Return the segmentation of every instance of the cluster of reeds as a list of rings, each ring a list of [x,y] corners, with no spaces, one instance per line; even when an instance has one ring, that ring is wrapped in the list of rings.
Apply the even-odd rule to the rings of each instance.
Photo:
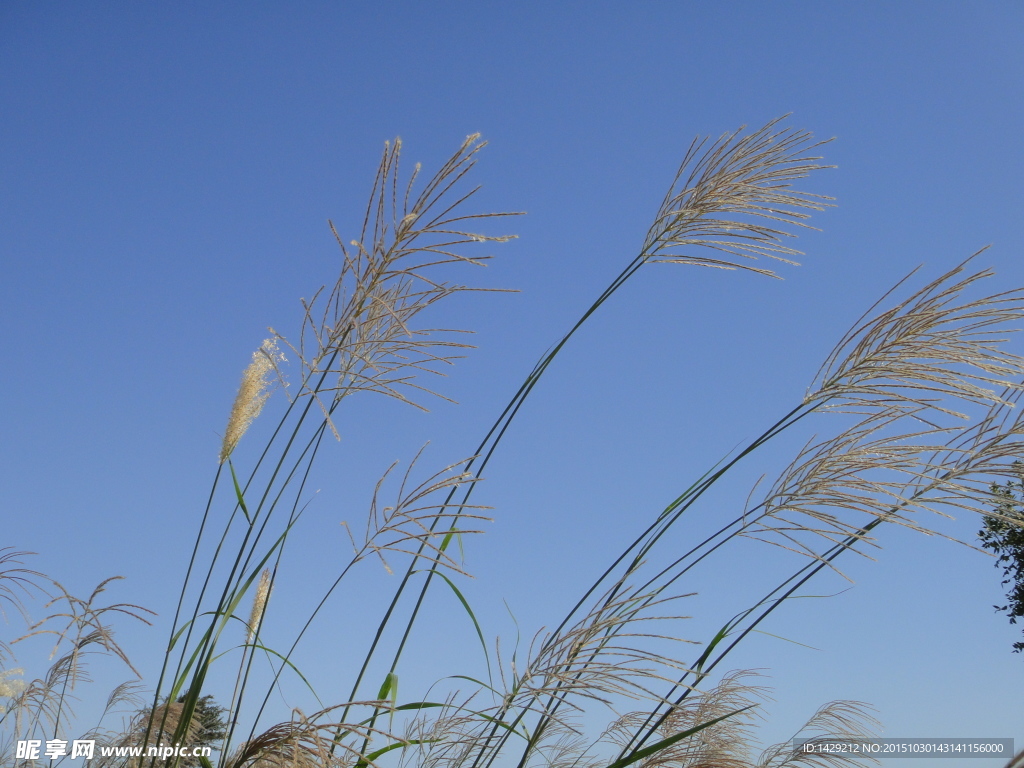
[[[364,530],[350,532],[353,553],[286,647],[267,647],[263,625],[273,619],[273,585],[288,576],[284,554],[306,507],[311,469],[351,395],[372,391],[422,408],[418,395],[434,394],[425,379],[442,371],[467,346],[458,332],[422,326],[428,308],[467,287],[441,278],[485,260],[470,249],[509,238],[475,231],[501,215],[467,212],[475,190],[460,191],[483,143],[471,135],[431,179],[399,179],[399,142],[386,146],[358,237],[348,242],[335,232],[342,262],[338,280],[305,302],[302,330],[294,340],[274,332],[246,368],[223,440],[217,469],[184,581],[151,705],[120,736],[123,744],[186,743],[193,732],[198,702],[215,686],[214,666],[234,664],[225,735],[215,761],[223,768],[302,766],[361,768],[384,764],[431,768],[554,767],[839,765],[847,757],[794,751],[789,741],[754,756],[750,741],[763,693],[748,673],[720,671],[730,651],[811,579],[846,553],[872,546],[883,522],[931,532],[927,516],[991,510],[991,483],[1010,476],[1024,446],[1024,418],[1015,407],[1024,389],[1024,360],[1006,351],[1005,342],[1024,314],[1024,290],[978,293],[988,270],[971,271],[972,258],[900,300],[898,285],[852,327],[793,406],[749,442],[699,476],[636,531],[624,533],[625,547],[551,630],[537,635],[526,654],[490,655],[483,630],[459,587],[463,538],[477,532],[485,510],[472,499],[482,473],[527,398],[574,334],[637,272],[659,262],[775,275],[760,258],[788,261],[798,253],[784,243],[829,199],[795,190],[791,184],[822,168],[811,135],[771,124],[692,143],[637,254],[557,343],[540,359],[467,459],[421,474],[418,454],[399,480],[390,469],[377,486]],[[399,577],[343,701],[276,722],[270,696],[286,678],[316,688],[316,674],[295,667],[295,650],[358,564],[376,558]],[[760,539],[802,554],[791,573],[691,651],[674,607],[687,590],[686,574],[739,536]],[[484,682],[453,669],[452,688],[425,697],[398,698],[398,681],[428,590],[450,589],[471,619],[492,673]],[[665,549],[669,531],[742,461],[807,419],[820,419],[819,433],[762,494],[684,552]],[[811,737],[864,738],[876,729],[864,704],[833,701],[813,716],[803,733]],[[60,637],[120,654],[99,619],[107,611],[137,611],[134,607],[94,608],[64,596],[73,609]],[[59,733],[68,701],[47,681],[49,700],[33,705],[27,686],[10,711],[38,713],[15,733]],[[266,444],[243,469],[234,464],[236,449],[276,388],[283,400]],[[253,689],[253,663],[259,657],[274,666],[272,683]],[[74,653],[61,672],[69,682],[78,662]]]
[[[17,741],[29,739],[43,740],[63,738],[77,723],[75,709],[82,685],[90,683],[89,662],[93,656],[110,656],[120,661],[135,678],[119,684],[108,694],[95,722],[83,730],[74,731],[78,739],[91,739],[105,745],[123,738],[121,734],[108,730],[104,723],[109,715],[125,711],[137,711],[145,702],[141,677],[115,638],[112,622],[117,618],[129,617],[147,623],[151,611],[136,605],[122,603],[102,604],[108,585],[121,577],[107,579],[98,585],[86,599],[75,597],[58,582],[39,572],[22,567],[28,553],[6,548],[0,551],[0,606],[11,609],[28,624],[27,629],[14,643],[39,636],[53,642],[48,668],[38,677],[26,679],[25,670],[14,665],[13,643],[0,642],[0,765],[23,764],[16,760]],[[46,617],[33,623],[29,618],[26,603],[42,601]]]

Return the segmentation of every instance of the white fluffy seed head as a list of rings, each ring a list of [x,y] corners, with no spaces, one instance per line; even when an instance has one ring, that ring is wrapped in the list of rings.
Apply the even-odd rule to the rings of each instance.
[[[270,573],[268,569],[264,569],[259,580],[253,603],[248,625],[247,643],[251,643],[254,639],[263,616],[270,593]]]
[[[267,339],[253,355],[252,362],[245,370],[231,411],[223,439],[218,461],[223,464],[234,450],[241,438],[261,411],[270,394],[271,373],[276,371],[276,363],[285,359],[278,351],[275,339]]]

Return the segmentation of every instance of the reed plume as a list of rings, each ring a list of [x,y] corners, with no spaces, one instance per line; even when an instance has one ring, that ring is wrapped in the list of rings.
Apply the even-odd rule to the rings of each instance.
[[[804,401],[816,410],[857,415],[860,420],[836,436],[807,445],[768,491],[746,533],[813,555],[808,533],[836,544],[859,531],[870,518],[896,523],[931,535],[937,532],[914,516],[919,511],[950,518],[950,509],[986,514],[991,506],[989,488],[993,477],[1013,475],[1013,460],[1024,451],[1024,422],[1014,408],[1024,385],[1024,359],[1001,348],[1024,317],[1024,290],[1012,290],[970,299],[963,295],[993,273],[986,269],[963,276],[970,258],[890,308],[858,322],[829,355]]]
[[[271,577],[269,569],[264,569],[261,574],[254,597],[249,619],[246,643],[248,644],[252,643],[256,636],[263,620],[264,613],[271,590]]]
[[[238,391],[232,407],[223,438],[219,456],[219,463],[223,464],[230,456],[240,440],[252,423],[258,416],[271,394],[270,388],[272,384],[270,373],[278,371],[278,363],[283,362],[285,357],[277,351],[276,339],[268,339],[252,354],[252,361],[244,371]]]
[[[79,689],[92,681],[88,662],[94,657],[112,657],[118,659],[138,676],[126,653],[114,638],[110,617],[128,617],[148,623],[145,617],[153,612],[128,603],[101,604],[101,597],[116,578],[103,580],[86,599],[73,596],[58,582],[33,571],[15,569],[0,573],[0,593],[4,587],[26,590],[29,595],[41,593],[40,581],[48,582],[56,595],[43,607],[51,613],[42,619],[28,624],[26,633],[14,640],[12,644],[24,642],[36,637],[52,638],[51,663],[42,675],[13,680],[12,675],[21,673],[21,669],[0,670],[0,695],[7,698],[0,714],[0,722],[8,733],[0,740],[0,763],[13,764],[17,740],[36,738],[46,734],[50,738],[66,738],[75,721]],[[110,695],[100,714],[100,723],[118,707],[138,703],[133,697],[138,685],[131,681],[117,686]],[[98,725],[84,735],[74,738],[88,738],[102,731]],[[3,585],[4,579],[10,579],[10,584]]]
[[[856,766],[866,764],[877,765],[879,761],[875,758],[825,751],[808,751],[794,748],[794,741],[806,739],[811,744],[826,742],[856,742],[878,737],[882,724],[870,713],[874,710],[863,702],[849,701],[833,701],[822,706],[794,735],[791,739],[768,748],[761,755],[756,764],[756,768],[786,768],[793,766],[812,768],[839,768],[850,765]]]
[[[399,179],[400,140],[386,144],[366,210],[360,236],[346,243],[331,224],[342,257],[340,275],[331,289],[321,288],[306,302],[303,326],[297,344],[277,335],[297,356],[305,370],[301,395],[315,397],[327,418],[340,400],[360,391],[376,392],[422,408],[409,394],[409,389],[441,396],[416,380],[418,374],[442,375],[441,366],[450,365],[469,344],[451,338],[465,331],[416,327],[414,321],[426,308],[457,293],[478,289],[437,280],[430,274],[446,264],[483,265],[490,256],[469,257],[461,252],[464,245],[511,241],[512,235],[486,235],[466,229],[481,220],[518,214],[510,213],[468,214],[461,209],[479,188],[451,199],[453,189],[475,165],[478,152],[487,144],[474,133],[417,193],[416,186],[421,168],[418,163],[404,188]]]
[[[810,132],[778,128],[783,116],[745,135],[744,126],[709,143],[708,137],[695,139],[687,152],[647,234],[641,251],[644,261],[687,264],[731,270],[746,270],[772,277],[779,277],[773,270],[736,259],[754,260],[765,256],[791,265],[800,252],[783,244],[783,239],[796,236],[778,225],[785,224],[805,228],[809,213],[829,207],[830,197],[792,190],[790,183],[826,167],[815,162],[822,158],[809,153],[828,142],[814,142]],[[722,256],[706,256],[705,251],[716,252]]]
[[[108,736],[101,742],[102,746],[123,749],[178,744],[189,745],[194,744],[202,726],[194,716],[186,723],[185,705],[179,702],[164,702],[153,709],[147,708],[137,713],[122,733]],[[98,768],[138,768],[148,762],[144,757],[127,758],[115,755],[102,756],[98,749],[93,764]],[[162,728],[154,732],[150,727],[151,722],[162,722]],[[183,735],[180,739],[170,736],[179,732]],[[169,766],[173,761],[163,761]]]
[[[24,691],[27,685],[24,680],[15,677],[24,674],[24,670],[20,668],[13,668],[0,671],[0,699],[14,699]],[[0,713],[6,712],[6,707],[0,703]]]

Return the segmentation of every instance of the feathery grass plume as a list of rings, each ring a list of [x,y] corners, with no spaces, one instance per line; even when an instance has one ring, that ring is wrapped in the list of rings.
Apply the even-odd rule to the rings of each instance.
[[[432,562],[464,575],[468,575],[435,539],[481,533],[478,529],[452,528],[436,531],[437,520],[465,519],[485,522],[491,519],[471,511],[488,509],[484,506],[428,501],[438,493],[455,490],[462,485],[475,483],[480,480],[464,470],[470,460],[464,460],[448,466],[415,485],[410,482],[411,475],[424,451],[425,445],[410,462],[399,485],[394,503],[381,507],[380,498],[384,486],[399,462],[393,463],[377,482],[371,500],[363,543],[358,546],[347,523],[341,523],[349,535],[357,561],[372,552],[377,555],[388,574],[392,571],[385,557],[386,553],[422,555]]]
[[[131,680],[122,683],[115,687],[108,696],[104,709],[104,714],[113,710],[119,707],[126,706],[133,710],[137,710],[142,707],[144,702],[141,695],[145,688],[141,681]]]
[[[24,674],[24,670],[20,668],[12,668],[14,669],[0,670],[0,699],[13,699],[19,696],[26,688],[28,684],[23,680],[15,677]],[[0,703],[0,714],[6,712],[6,706]]]
[[[485,711],[472,735],[463,741],[468,747],[467,766],[489,766],[495,764],[513,733],[525,740],[521,765],[547,752],[562,753],[572,740],[565,735],[577,732],[572,721],[596,704],[613,709],[623,700],[663,703],[664,698],[653,690],[655,686],[669,685],[689,668],[677,660],[677,654],[663,653],[648,645],[685,644],[671,625],[687,616],[660,614],[663,605],[690,595],[661,597],[619,584],[596,602],[594,608],[580,620],[534,639],[521,670],[514,650],[507,664],[499,663],[503,693],[499,705]],[[668,627],[660,631],[645,629],[650,625]],[[531,728],[527,719],[540,718]]]
[[[7,719],[13,714],[13,730],[15,736],[40,732],[48,732],[63,735],[65,731],[64,725],[75,715],[71,705],[74,698],[64,690],[66,679],[70,673],[68,656],[63,656],[48,670],[45,678],[37,678],[27,682],[23,689],[9,701]],[[79,667],[75,682],[82,682],[89,679]]]
[[[878,764],[878,759],[871,757],[861,757],[847,753],[825,752],[809,752],[793,749],[793,739],[807,739],[811,742],[851,742],[876,738],[882,725],[871,714],[872,708],[863,702],[849,701],[834,701],[822,706],[790,740],[773,746],[764,751],[757,762],[757,768],[786,768],[793,766],[812,768],[838,768],[868,764]]]
[[[749,678],[759,677],[759,673],[748,669],[728,673],[713,687],[673,707],[659,728],[659,736],[666,738],[722,717],[727,718],[638,762],[639,768],[659,768],[671,766],[698,766],[710,768],[748,768],[750,764],[750,749],[755,721],[763,718],[754,707],[767,699],[768,688],[750,683]],[[634,712],[622,716],[610,726],[604,737],[621,748],[626,747],[636,729],[642,726],[648,716],[648,712]]]
[[[998,390],[1019,388],[1024,359],[999,347],[1016,328],[1008,326],[1024,319],[1024,290],[1016,289],[965,301],[962,295],[980,281],[994,276],[988,268],[960,278],[980,251],[891,308],[873,316],[867,317],[910,276],[899,282],[846,333],[823,364],[807,394],[805,402],[825,402],[849,410],[876,408],[879,402],[912,409],[923,407],[964,419],[968,416],[945,401],[990,405],[1001,401]]]
[[[242,649],[242,655],[231,700],[227,709],[228,729],[226,735],[229,741],[237,719],[237,710],[251,664],[251,653],[255,652],[255,643],[262,624],[264,614],[272,587],[272,581],[270,569],[263,569],[254,596],[249,618],[246,627],[246,639]]]
[[[186,726],[183,721],[185,708],[182,703],[165,701],[155,708],[147,708],[135,714],[125,731],[109,738],[104,745],[116,749],[146,748],[153,746],[167,746],[178,742],[184,746],[192,746],[202,726],[195,717]],[[129,758],[126,762],[124,756],[110,755],[102,756],[98,750],[93,762],[94,768],[138,768],[148,762],[144,757]],[[153,731],[148,727],[152,717],[153,721],[163,723],[162,731]],[[172,739],[171,734],[179,730],[184,734],[181,739]],[[170,765],[170,761],[161,761],[162,764]]]
[[[91,682],[85,663],[88,657],[99,654],[119,658],[138,678],[138,674],[124,651],[114,639],[112,627],[107,623],[106,613],[126,615],[149,624],[142,614],[151,612],[132,604],[97,605],[98,599],[110,583],[121,577],[115,577],[101,582],[86,600],[70,595],[56,580],[52,582],[61,594],[46,604],[47,610],[61,603],[66,607],[29,626],[27,633],[14,642],[20,642],[34,636],[51,635],[56,637],[51,657],[62,653],[47,671],[45,677],[33,680],[11,701],[9,709],[14,715],[14,729],[16,734],[27,734],[39,730],[56,734],[64,733],[75,715],[71,704],[76,700],[74,691],[80,684]],[[64,625],[54,629],[47,627],[52,622]]]
[[[60,594],[44,606],[53,612],[44,619],[29,625],[27,633],[16,639],[15,644],[36,636],[50,635],[56,637],[50,658],[57,657],[42,676],[29,680],[9,680],[10,671],[0,674],[0,688],[7,699],[0,720],[10,737],[0,739],[0,764],[14,763],[14,745],[19,739],[44,738],[64,738],[72,728],[75,716],[73,705],[78,699],[75,690],[83,684],[92,682],[86,663],[91,656],[118,657],[135,672],[123,651],[113,639],[113,631],[107,622],[106,613],[123,614],[145,621],[143,609],[129,604],[99,605],[97,600],[113,579],[102,582],[86,600],[72,596],[55,580],[43,577],[55,586]],[[98,725],[89,733],[99,733],[104,719],[116,705],[125,703],[136,686],[129,682],[115,688],[102,712]],[[55,606],[62,606],[64,610],[52,610]]]
[[[254,597],[249,620],[246,643],[252,643],[262,622],[264,613],[271,589],[271,579],[269,569],[264,569],[261,574],[259,582]]]
[[[1023,447],[1024,421],[1006,418],[1023,389],[1024,359],[999,347],[1024,319],[1024,290],[1006,291],[976,299],[965,299],[962,293],[993,273],[986,269],[961,278],[969,259],[885,311],[856,323],[826,360],[804,402],[817,410],[854,414],[862,419],[837,436],[804,447],[755,509],[747,536],[777,535],[790,547],[813,555],[805,536],[818,535],[835,544],[859,531],[867,518],[885,519],[931,535],[934,531],[911,516],[917,511],[949,517],[946,506],[985,514],[991,476],[1010,473],[1013,458]],[[989,408],[988,415],[970,417],[979,405]]]
[[[22,599],[41,593],[46,594],[39,585],[39,581],[50,581],[45,575],[36,571],[20,567],[23,562],[21,558],[36,553],[23,551],[18,551],[9,546],[0,548],[0,618],[6,620],[7,616],[3,609],[4,603],[15,608],[22,617],[27,616]]]
[[[750,135],[742,136],[742,130],[722,137],[705,150],[706,140],[697,140],[690,148],[646,238],[640,252],[551,351],[541,359],[476,451],[482,456],[474,471],[481,473],[509,424],[550,363],[575,332],[611,295],[646,263],[659,261],[748,270],[775,276],[770,270],[753,267],[742,260],[702,256],[699,248],[744,258],[768,256],[788,261],[785,257],[797,253],[780,244],[787,233],[757,219],[802,225],[808,210],[824,209],[827,198],[792,191],[787,183],[826,166],[816,164],[808,152],[817,146],[806,132],[778,130],[776,120]],[[413,561],[378,630],[378,638],[388,622],[408,580],[417,566]],[[433,573],[431,568],[403,635],[407,638]],[[472,765],[490,765],[501,748],[500,743],[481,761],[479,757]],[[376,648],[375,642],[362,666],[365,670]],[[489,744],[499,732],[495,730],[485,741]],[[361,673],[353,690],[353,697],[363,677]],[[404,640],[391,666],[397,664]],[[467,503],[472,487],[461,498]],[[581,669],[586,669],[586,661],[578,660]],[[499,739],[502,743],[508,738],[506,731]],[[549,718],[549,712],[541,709],[543,718]],[[570,676],[559,684],[569,684]],[[543,695],[556,695],[549,689]]]
[[[340,708],[369,707],[375,710],[392,705],[386,701],[361,701],[332,706],[307,716],[301,710],[293,709],[291,721],[279,723],[250,738],[224,759],[224,768],[283,768],[294,766],[313,768],[351,768],[356,765],[365,768],[376,768],[375,755],[412,746],[417,742],[411,742],[363,721],[351,723],[332,720],[328,717]],[[368,755],[349,744],[352,738],[368,743],[375,736],[387,742],[387,748]],[[333,735],[339,731],[349,737],[338,739]]]
[[[772,121],[756,131],[743,135],[744,128],[723,135],[708,146],[708,138],[695,139],[688,150],[648,232],[642,251],[646,261],[690,264],[725,269],[743,269],[778,278],[772,270],[754,266],[734,259],[699,255],[694,249],[705,249],[740,258],[755,259],[761,256],[795,264],[788,256],[800,255],[799,251],[783,245],[782,237],[795,237],[792,233],[761,223],[758,219],[811,228],[802,222],[811,216],[804,211],[819,211],[831,206],[827,201],[833,198],[791,190],[788,182],[807,177],[811,172],[828,167],[815,163],[822,158],[807,153],[828,142],[813,142],[810,132],[791,129],[778,130],[782,117]]]
[[[348,533],[353,549],[353,555],[323,596],[295,637],[276,672],[271,687],[264,696],[260,712],[266,707],[272,690],[287,667],[288,661],[316,618],[354,566],[369,556],[376,555],[387,572],[391,572],[387,556],[393,554],[412,554],[414,545],[419,544],[430,554],[424,555],[429,563],[443,567],[455,573],[468,576],[457,560],[445,552],[445,543],[454,536],[482,533],[482,531],[460,527],[433,530],[432,526],[438,520],[460,518],[485,521],[490,519],[475,513],[488,508],[480,505],[463,505],[436,501],[432,498],[460,485],[480,481],[461,470],[467,462],[463,461],[450,465],[419,482],[412,480],[412,474],[424,451],[425,445],[412,460],[399,482],[394,503],[381,509],[380,500],[384,486],[398,464],[392,464],[376,484],[370,506],[364,540],[358,544],[347,522],[340,523]]]
[[[422,712],[408,723],[403,739],[414,748],[403,750],[398,768],[413,766],[417,768],[453,768],[470,765],[472,752],[478,744],[481,717],[487,716],[472,704],[481,695],[479,690],[467,695],[450,691],[439,707]]]
[[[511,213],[467,214],[460,209],[478,188],[450,201],[449,194],[475,164],[477,154],[486,144],[474,133],[416,195],[414,190],[421,166],[417,165],[404,189],[400,189],[399,173],[400,140],[386,144],[359,238],[346,244],[331,224],[342,256],[342,270],[330,292],[322,288],[308,301],[304,300],[305,320],[297,345],[276,334],[300,357],[305,373],[302,394],[320,399],[321,393],[331,393],[331,401],[320,405],[327,415],[339,400],[358,391],[374,391],[423,408],[405,393],[410,388],[441,396],[414,381],[417,373],[442,374],[437,366],[451,364],[457,356],[449,351],[471,348],[468,344],[434,336],[439,333],[456,334],[463,331],[414,327],[413,320],[429,306],[456,293],[476,289],[438,281],[428,273],[445,264],[482,265],[490,256],[467,257],[458,251],[462,245],[508,241],[515,236],[491,236],[468,231],[467,227],[479,220],[518,214]]]
[[[154,616],[154,612],[135,604],[119,603],[103,606],[96,603],[112,582],[125,578],[116,576],[101,581],[86,600],[70,594],[59,582],[53,582],[61,594],[46,604],[47,609],[62,603],[66,606],[65,610],[54,612],[29,627],[29,631],[14,642],[18,642],[37,635],[51,635],[57,637],[51,657],[56,654],[63,642],[68,641],[76,653],[83,647],[90,644],[100,644],[106,652],[118,657],[141,680],[141,676],[132,664],[124,650],[115,642],[113,628],[107,623],[106,614],[124,615],[150,625],[143,614]],[[48,623],[63,621],[63,626],[56,629],[45,628]]]
[[[532,750],[529,764],[538,768],[603,768],[607,763],[594,754],[588,754],[588,750],[592,745],[582,724],[582,718],[563,716],[558,720],[553,722],[546,728],[542,738],[537,740]]]
[[[750,682],[750,678],[759,678],[760,673],[751,669],[727,672],[716,685],[674,706],[658,728],[662,739],[723,717],[694,734],[636,762],[640,768],[781,768],[785,766],[832,767],[863,765],[864,761],[874,764],[878,760],[845,753],[806,753],[793,748],[793,739],[826,740],[856,740],[876,737],[881,724],[870,715],[871,708],[861,702],[833,701],[821,707],[791,739],[768,748],[756,758],[755,723],[765,719],[760,707],[770,698],[768,687]],[[622,749],[628,749],[636,729],[644,727],[648,717],[647,712],[634,712],[622,716],[610,725],[602,739]]]
[[[276,339],[268,339],[252,354],[252,361],[243,373],[240,385],[229,416],[219,455],[219,463],[223,464],[232,453],[240,440],[251,424],[258,416],[271,394],[270,373],[275,372],[280,377],[278,364],[286,359],[277,349]]]
[[[931,457],[942,448],[949,434],[944,430],[886,433],[902,415],[916,416],[919,412],[889,409],[867,417],[860,423],[834,437],[805,446],[773,485],[759,505],[744,514],[748,517],[742,535],[816,557],[817,541],[822,538],[836,545],[854,534],[866,542],[871,540],[859,533],[865,520],[858,513],[886,519],[926,533],[931,530],[916,523],[908,514],[915,509],[927,509],[941,515],[946,514],[907,490],[932,470]]]
[[[644,641],[656,640],[682,644],[686,642],[673,631],[644,631],[644,626],[666,623],[671,624],[690,617],[652,613],[664,605],[693,595],[678,595],[651,600],[652,595],[625,587],[599,601],[594,609],[576,624],[538,639],[536,652],[532,651],[522,673],[513,675],[510,688],[517,693],[512,705],[533,707],[532,700],[557,693],[560,701],[571,709],[582,711],[583,707],[572,700],[595,701],[611,706],[613,697],[659,701],[662,697],[651,689],[654,684],[672,681],[674,675],[689,668],[671,656],[644,648]]]
[[[13,607],[27,623],[28,617],[23,600],[38,594],[47,594],[39,584],[40,581],[50,581],[45,575],[36,571],[20,567],[23,562],[21,558],[35,553],[14,550],[14,547],[1,547],[0,552],[0,620],[7,621],[8,617],[3,605]],[[13,653],[9,645],[0,639],[0,665],[8,658],[13,658]]]

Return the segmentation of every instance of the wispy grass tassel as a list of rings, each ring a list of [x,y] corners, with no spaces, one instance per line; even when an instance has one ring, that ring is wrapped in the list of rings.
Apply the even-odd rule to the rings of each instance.
[[[260,413],[271,393],[270,373],[277,371],[277,363],[284,360],[283,354],[278,352],[276,340],[268,338],[253,355],[252,362],[245,370],[232,408],[223,439],[218,462],[223,464],[231,455],[241,438]]]

